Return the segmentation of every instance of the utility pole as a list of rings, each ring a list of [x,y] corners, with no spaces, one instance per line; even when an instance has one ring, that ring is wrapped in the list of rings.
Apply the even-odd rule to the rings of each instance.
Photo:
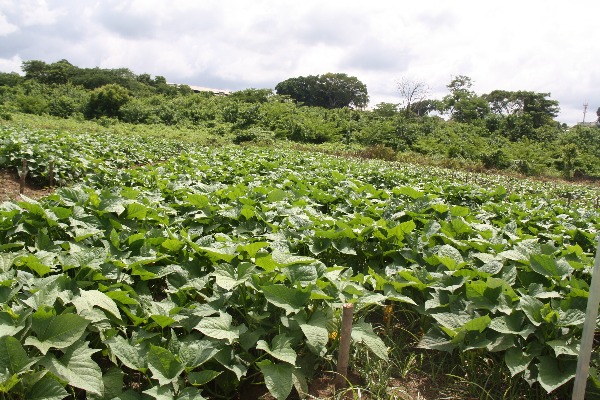
[[[588,105],[587,100],[583,105],[584,109],[583,114],[583,121],[581,122],[585,123],[585,118],[587,110]]]

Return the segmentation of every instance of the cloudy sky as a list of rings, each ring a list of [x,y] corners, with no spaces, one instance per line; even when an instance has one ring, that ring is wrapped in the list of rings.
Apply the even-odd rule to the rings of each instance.
[[[455,75],[472,77],[475,93],[482,94],[496,89],[544,92],[561,103],[560,121],[571,125],[583,119],[583,103],[589,103],[586,121],[594,120],[600,104],[600,53],[598,47],[600,20],[600,0],[512,0],[491,1],[477,0],[439,0],[417,1],[385,0],[101,0],[0,0],[0,72],[19,72],[23,60],[42,60],[49,63],[64,59],[79,67],[128,68],[137,74],[163,75],[171,82],[233,90],[248,88],[273,88],[279,82],[290,77],[340,72],[355,76],[367,85],[372,106],[380,102],[401,102],[395,83],[403,78],[426,83],[430,88],[430,98],[440,98],[447,94],[446,86]]]

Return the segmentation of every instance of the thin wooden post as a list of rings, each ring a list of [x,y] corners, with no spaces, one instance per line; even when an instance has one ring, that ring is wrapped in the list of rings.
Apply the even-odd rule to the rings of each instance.
[[[27,161],[26,159],[22,159],[22,167],[20,177],[20,194],[24,194],[25,180],[27,172]]]
[[[575,379],[572,400],[583,400],[585,396],[586,385],[589,373],[589,366],[592,350],[594,336],[596,328],[596,322],[600,300],[600,240],[599,240],[596,252],[595,260],[589,292],[585,319],[579,353]]]
[[[53,187],[53,180],[54,168],[54,164],[53,160],[50,160],[49,165],[49,188],[52,189]]]
[[[337,374],[334,381],[336,389],[346,388],[347,384],[347,377],[349,361],[349,356],[351,339],[354,305],[350,303],[343,304],[342,321],[340,335],[337,369]]]

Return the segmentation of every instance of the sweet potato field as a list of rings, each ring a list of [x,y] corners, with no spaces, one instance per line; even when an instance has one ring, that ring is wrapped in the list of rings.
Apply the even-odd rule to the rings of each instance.
[[[44,181],[48,159],[54,162],[60,187],[47,197],[0,204],[0,395],[6,399],[177,399],[232,398],[246,382],[262,382],[276,399],[306,395],[310,379],[320,370],[335,365],[342,304],[354,303],[353,343],[384,362],[390,347],[380,337],[375,313],[417,313],[420,317],[419,348],[458,353],[494,353],[503,359],[511,374],[550,393],[572,382],[587,299],[598,228],[597,189],[372,161],[356,160],[282,149],[233,147],[209,148],[130,138],[0,128],[0,168],[19,168],[22,158],[29,158],[29,178]]]

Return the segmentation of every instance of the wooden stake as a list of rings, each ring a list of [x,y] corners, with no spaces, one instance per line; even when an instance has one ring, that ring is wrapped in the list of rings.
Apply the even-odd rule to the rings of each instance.
[[[49,186],[51,190],[53,187],[53,182],[54,164],[53,160],[50,160],[49,165]]]
[[[336,389],[341,389],[347,387],[347,377],[349,361],[349,357],[352,327],[354,306],[353,304],[347,303],[343,305],[342,322],[340,337],[337,368],[337,374],[334,381]]]
[[[20,179],[20,194],[24,194],[25,180],[27,172],[27,161],[26,159],[22,159],[22,167]]]

